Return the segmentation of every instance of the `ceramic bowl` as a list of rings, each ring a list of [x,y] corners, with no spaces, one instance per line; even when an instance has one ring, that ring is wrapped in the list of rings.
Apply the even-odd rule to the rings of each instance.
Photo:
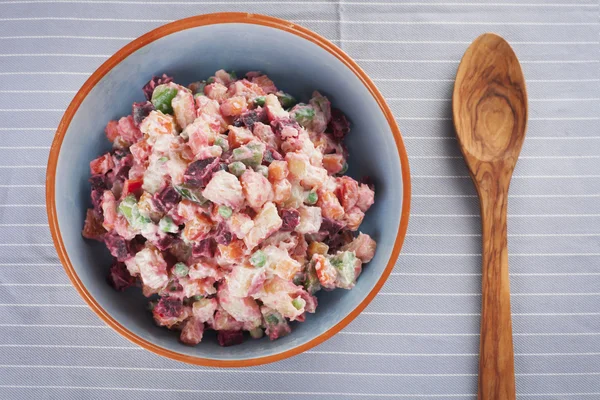
[[[189,363],[211,366],[247,366],[276,361],[302,352],[328,339],[355,318],[375,296],[390,273],[399,254],[408,224],[410,195],[410,179],[408,161],[401,135],[390,109],[373,83],[351,58],[333,44],[313,32],[289,22],[265,16],[241,13],[219,13],[183,19],[158,28],[126,45],[95,71],[75,96],[61,120],[50,153],[47,172],[47,209],[53,240],[62,263],[73,284],[87,303],[107,324],[131,341],[158,354]],[[177,333],[155,325],[146,307],[147,301],[137,289],[115,292],[105,280],[112,259],[102,243],[85,240],[81,235],[86,209],[90,207],[89,162],[111,148],[103,132],[107,121],[129,114],[133,102],[143,100],[142,86],[154,75],[166,73],[174,77],[176,82],[184,84],[209,76],[221,68],[241,72],[259,70],[267,73],[279,87],[306,102],[315,88],[328,96],[334,106],[345,112],[352,124],[352,129],[346,140],[349,151],[349,174],[357,178],[367,175],[373,178],[376,188],[376,203],[367,213],[361,230],[375,238],[378,244],[376,255],[365,268],[354,289],[318,293],[318,310],[302,323],[294,323],[290,335],[274,341],[268,339],[250,340],[233,347],[220,347],[214,336],[208,333],[199,345],[192,347],[180,344]]]

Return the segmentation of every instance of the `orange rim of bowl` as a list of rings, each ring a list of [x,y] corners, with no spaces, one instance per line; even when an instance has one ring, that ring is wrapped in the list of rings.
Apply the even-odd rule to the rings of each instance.
[[[411,186],[408,157],[400,132],[393,115],[380,92],[364,71],[344,52],[326,39],[311,31],[288,21],[264,15],[232,12],[224,12],[196,16],[178,20],[155,29],[134,40],[118,51],[98,68],[87,80],[75,96],[62,117],[50,150],[46,179],[46,201],[49,224],[54,244],[61,262],[69,278],[79,293],[95,313],[112,328],[132,342],[156,354],[187,363],[215,367],[245,367],[275,362],[301,353],[327,340],[346,326],[370,303],[386,281],[398,257],[407,231],[410,206]],[[378,281],[362,302],[343,319],[327,331],[305,343],[280,353],[262,357],[238,360],[217,360],[186,355],[160,347],[138,336],[123,326],[107,313],[90,294],[79,278],[72,265],[63,242],[58,223],[55,200],[55,178],[58,159],[64,137],[71,121],[82,102],[99,81],[114,67],[135,51],[152,42],[173,33],[191,28],[224,23],[244,23],[265,26],[288,32],[314,43],[334,56],[355,74],[375,99],[386,118],[395,140],[400,159],[403,188],[401,217],[396,239],[386,267]]]

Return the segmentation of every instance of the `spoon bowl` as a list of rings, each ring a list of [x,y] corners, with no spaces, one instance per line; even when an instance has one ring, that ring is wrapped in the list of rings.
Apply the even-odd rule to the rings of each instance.
[[[509,44],[498,35],[486,33],[475,40],[467,50],[458,68],[453,94],[453,118],[458,142],[478,193],[480,201],[482,228],[482,304],[478,396],[479,400],[512,400],[516,399],[508,263],[507,236],[507,205],[509,184],[525,137],[528,111],[525,81],[518,59]]]

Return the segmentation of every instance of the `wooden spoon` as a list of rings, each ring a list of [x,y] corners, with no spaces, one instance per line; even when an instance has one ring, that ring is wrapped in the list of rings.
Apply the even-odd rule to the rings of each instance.
[[[515,400],[514,360],[511,316],[507,242],[507,205],[509,184],[525,137],[528,109],[525,80],[518,60],[510,45],[498,35],[487,33],[477,38],[466,51],[458,68],[452,99],[453,119],[459,144],[479,196],[482,222],[482,304],[478,396],[479,400]]]

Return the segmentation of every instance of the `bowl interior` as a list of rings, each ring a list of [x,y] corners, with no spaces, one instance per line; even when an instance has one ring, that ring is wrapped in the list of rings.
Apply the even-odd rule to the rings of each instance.
[[[378,104],[356,75],[337,58],[319,46],[298,36],[275,28],[245,23],[226,23],[196,27],[170,34],[135,51],[104,76],[83,101],[70,124],[63,141],[56,170],[55,193],[56,212],[63,241],[70,260],[80,280],[98,304],[121,325],[136,335],[163,348],[186,355],[216,360],[242,360],[273,355],[284,352],[312,340],[337,324],[362,302],[373,288],[386,267],[396,239],[401,215],[403,186],[399,153],[390,128]],[[105,278],[112,259],[103,244],[84,240],[81,235],[86,210],[91,204],[89,197],[89,161],[111,148],[103,133],[106,122],[131,113],[131,103],[143,100],[142,86],[154,75],[165,73],[174,76],[176,82],[186,85],[195,80],[205,79],[221,68],[242,72],[259,70],[268,74],[277,86],[306,102],[314,89],[328,96],[334,106],[344,111],[353,125],[346,142],[350,153],[349,174],[356,178],[369,175],[376,184],[376,202],[367,214],[360,230],[373,236],[378,242],[377,255],[365,268],[354,289],[319,293],[317,313],[309,316],[304,323],[294,324],[292,334],[272,342],[267,339],[249,340],[239,346],[221,348],[210,333],[197,347],[189,347],[178,343],[177,333],[156,326],[146,308],[146,300],[137,288],[118,293],[106,284]]]

